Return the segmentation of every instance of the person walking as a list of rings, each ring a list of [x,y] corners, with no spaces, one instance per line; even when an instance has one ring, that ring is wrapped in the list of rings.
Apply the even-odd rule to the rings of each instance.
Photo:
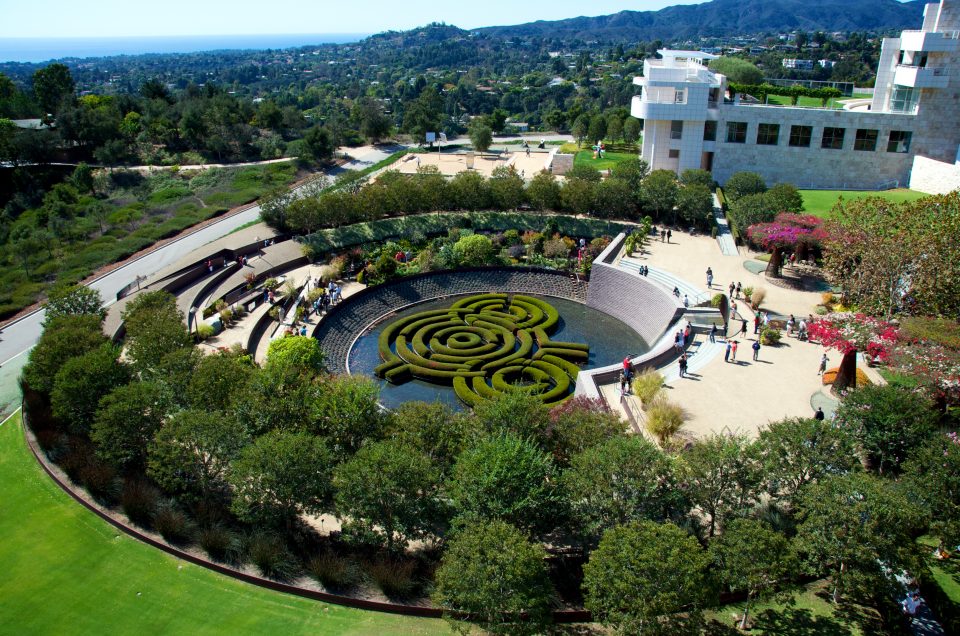
[[[716,342],[717,326],[716,324],[713,324],[710,331],[709,336],[709,342],[714,343]]]
[[[761,346],[759,339],[754,341],[752,345],[753,353],[753,360],[758,362],[759,353]]]
[[[713,275],[712,268],[708,266],[707,270],[706,271],[706,277],[708,289],[712,289]]]
[[[669,228],[666,232],[667,243],[669,244],[671,242],[672,234],[672,230],[670,229]]]
[[[726,347],[724,356],[724,360],[725,362],[729,362],[729,360],[731,353],[732,346],[731,341],[727,340]]]
[[[742,284],[738,281],[735,288],[735,298],[739,298],[742,292]]]
[[[826,371],[828,360],[826,353],[824,353],[821,357],[818,371],[818,375],[823,375]]]
[[[731,360],[736,363],[736,357],[738,346],[738,341],[733,341],[732,345],[731,354]]]
[[[660,236],[661,234],[661,242],[665,242],[666,238],[666,230],[662,229],[661,229]]]
[[[741,336],[746,337],[747,332],[748,328],[748,323],[746,319],[742,319],[742,324],[741,329],[738,335]]]
[[[683,303],[685,308],[689,308],[690,304],[690,302],[688,297],[685,293],[683,300]]]
[[[759,328],[761,321],[760,313],[758,312],[757,312],[754,318],[754,334],[758,334],[759,332]]]
[[[688,359],[685,353],[681,355],[678,361],[680,377],[684,378],[687,371],[688,365]]]
[[[620,381],[620,388],[622,397],[627,395],[627,377],[625,372],[621,371],[619,379]]]
[[[731,282],[728,289],[729,289],[729,294],[730,298],[734,298],[734,292],[736,287],[734,283],[732,282]]]

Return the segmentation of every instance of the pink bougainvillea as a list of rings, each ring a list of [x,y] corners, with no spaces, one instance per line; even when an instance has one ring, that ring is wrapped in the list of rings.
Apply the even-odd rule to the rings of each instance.
[[[750,240],[766,249],[778,249],[796,247],[800,244],[812,245],[817,244],[826,236],[822,228],[822,220],[814,216],[789,213],[780,213],[773,222],[754,224],[748,228],[747,233]]]
[[[835,313],[816,320],[807,328],[811,339],[821,342],[825,347],[837,349],[844,354],[852,350],[864,351],[872,359],[884,362],[888,360],[893,346],[897,341],[898,331],[896,325],[861,313]]]

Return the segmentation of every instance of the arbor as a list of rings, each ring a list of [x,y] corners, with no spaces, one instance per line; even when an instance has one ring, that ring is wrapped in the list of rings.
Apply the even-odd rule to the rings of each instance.
[[[544,531],[552,529],[564,499],[558,490],[556,469],[549,455],[539,449],[531,442],[509,434],[485,438],[460,455],[456,463],[447,489],[452,505],[459,515],[472,518],[501,519],[527,531]]]
[[[725,197],[730,201],[734,202],[745,196],[755,194],[762,194],[767,191],[766,184],[760,175],[752,172],[744,171],[736,173],[729,178],[723,188]]]
[[[469,130],[469,137],[474,148],[477,152],[484,153],[490,148],[493,138],[493,134],[491,128],[486,124],[478,120],[474,120],[471,124]]]
[[[86,286],[78,285],[61,285],[53,288],[48,294],[47,302],[43,306],[45,313],[43,324],[45,327],[51,324],[53,320],[60,317],[85,315],[96,316],[102,321],[105,317],[107,312],[103,305],[102,299],[99,291]]]
[[[55,63],[38,70],[32,75],[33,89],[39,103],[44,112],[55,115],[59,114],[61,105],[67,99],[73,99],[75,91],[75,84],[68,67],[60,63]]]
[[[744,435],[713,435],[698,440],[681,456],[685,466],[685,475],[690,499],[709,518],[709,536],[713,537],[718,527],[722,528],[729,518],[745,514],[757,502],[761,477],[760,465],[756,457],[755,448]]]
[[[231,462],[236,459],[249,440],[246,430],[234,417],[219,411],[183,410],[173,415],[157,433],[149,448],[147,473],[166,491],[172,493],[182,493],[195,500],[228,496],[227,476]]]
[[[333,458],[323,439],[305,432],[270,431],[242,450],[230,466],[229,481],[233,488],[232,510],[243,520],[291,526],[300,513],[315,514],[323,511],[331,496],[331,477]]]
[[[748,61],[741,58],[728,56],[724,56],[710,61],[709,66],[710,70],[727,76],[728,82],[753,85],[760,84],[763,80],[763,72],[756,66]]]
[[[572,457],[569,468],[563,475],[563,484],[569,498],[574,525],[589,544],[595,544],[606,530],[635,521],[649,520],[656,521],[678,520],[686,513],[690,506],[680,482],[682,474],[674,460],[641,436],[619,436],[587,448]]]
[[[118,361],[120,350],[112,344],[102,344],[101,346],[65,361],[56,374],[50,396],[52,411],[56,418],[69,426],[71,430],[77,433],[84,433],[88,432],[100,400],[114,388],[130,381],[129,369]]]
[[[922,512],[897,484],[864,472],[829,476],[805,488],[800,500],[801,518],[796,541],[810,571],[818,575],[826,574],[832,579],[834,603],[844,594],[848,587],[848,580],[852,575],[882,589],[887,580],[884,568],[897,572],[915,565],[913,533],[922,525]]]
[[[795,565],[788,538],[772,530],[764,523],[751,519],[736,519],[731,522],[722,534],[711,542],[710,551],[713,561],[720,569],[720,579],[731,592],[742,591],[748,594],[739,628],[746,629],[751,603],[755,599],[762,599],[772,594],[793,571]]]
[[[677,633],[685,620],[694,624],[698,621],[700,609],[708,598],[709,590],[707,571],[709,557],[696,540],[671,523],[658,524],[649,520],[616,527],[604,533],[597,549],[593,551],[584,567],[583,589],[585,606],[605,625],[611,625],[624,634],[660,634]],[[679,616],[677,612],[685,612],[687,617]]]
[[[91,439],[96,445],[96,454],[121,471],[135,472],[145,467],[148,445],[162,425],[171,404],[163,387],[152,382],[133,382],[114,389],[100,400],[90,432]]]
[[[774,497],[786,500],[793,506],[804,486],[829,476],[855,471],[860,467],[856,457],[853,438],[846,429],[837,427],[828,422],[811,418],[787,418],[767,425],[759,434],[757,450],[767,481],[766,490]]]
[[[668,213],[672,213],[677,201],[679,190],[675,173],[669,170],[655,170],[642,180],[642,197],[645,207],[653,211],[658,220],[663,219]]]
[[[44,330],[35,347],[30,351],[28,364],[23,371],[23,378],[32,389],[47,395],[53,390],[55,376],[65,362],[110,342],[102,332],[100,316],[91,315],[80,315],[78,316],[63,316],[52,319],[44,326]]]
[[[548,210],[554,210],[559,208],[561,195],[561,188],[553,174],[543,170],[535,175],[527,186],[526,193],[531,205],[537,210],[541,212]]]
[[[403,549],[409,540],[425,537],[435,527],[440,515],[436,494],[439,484],[439,475],[425,454],[403,443],[390,440],[366,444],[351,458],[335,468],[333,476],[336,506],[339,515],[348,520],[343,530],[358,541],[376,545],[385,543],[388,550]]]
[[[452,621],[467,620],[478,625],[486,632],[494,634],[542,634],[551,621],[551,604],[553,593],[546,566],[546,553],[541,545],[532,543],[519,530],[500,520],[482,520],[461,530],[450,539],[435,576],[434,602],[445,610]]]
[[[276,369],[289,369],[308,374],[315,374],[323,369],[324,361],[324,353],[316,339],[304,336],[289,336],[282,338],[275,339],[270,342],[267,354],[266,366]]]
[[[780,278],[783,261],[784,250],[790,250],[798,254],[801,258],[809,251],[817,247],[825,236],[821,226],[823,221],[817,216],[780,213],[773,222],[755,224],[748,227],[747,232],[749,239],[771,253],[765,273],[768,277]]]
[[[835,422],[849,430],[880,474],[891,471],[898,472],[901,465],[913,451],[921,446],[931,438],[938,424],[938,416],[928,398],[911,390],[895,385],[870,385],[858,389],[844,396],[837,411]]]

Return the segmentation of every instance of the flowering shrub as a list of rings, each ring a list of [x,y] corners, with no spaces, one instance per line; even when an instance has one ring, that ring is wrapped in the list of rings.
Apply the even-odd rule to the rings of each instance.
[[[894,324],[859,313],[833,313],[816,320],[807,327],[811,339],[821,342],[826,347],[835,349],[845,354],[853,350],[864,351],[872,358],[884,362],[888,360],[891,350],[897,339],[898,329]]]

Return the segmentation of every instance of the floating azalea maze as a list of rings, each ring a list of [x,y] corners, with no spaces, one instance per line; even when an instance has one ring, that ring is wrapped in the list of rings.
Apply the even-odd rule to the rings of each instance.
[[[447,308],[419,312],[397,320],[383,329],[378,340],[378,350],[383,363],[374,368],[376,375],[393,383],[401,383],[413,378],[437,384],[452,384],[458,398],[471,407],[517,385],[538,396],[546,405],[555,405],[572,395],[580,363],[588,361],[589,346],[581,343],[552,341],[549,336],[556,331],[560,320],[559,312],[546,301],[528,296],[490,293],[468,296],[455,301]]]

